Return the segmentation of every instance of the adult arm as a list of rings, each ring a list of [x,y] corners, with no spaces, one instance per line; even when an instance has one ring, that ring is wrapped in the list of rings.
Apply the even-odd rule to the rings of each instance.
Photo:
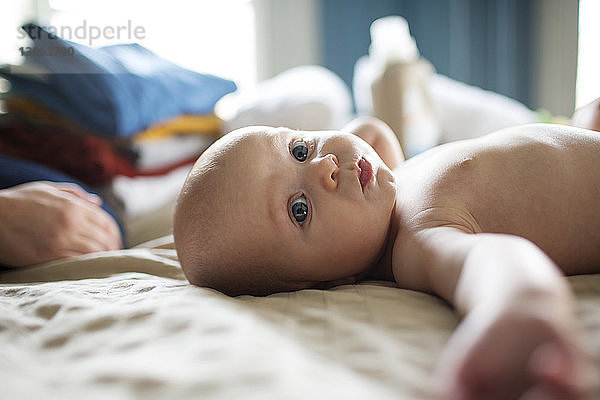
[[[120,232],[114,220],[100,207],[101,201],[99,197],[89,194],[77,185],[68,183],[33,182],[0,190],[0,264],[11,267],[20,267],[97,251],[111,250],[121,248]]]
[[[444,399],[578,399],[591,389],[588,374],[591,368],[578,346],[576,324],[574,320],[572,294],[558,267],[534,244],[520,237],[497,234],[471,234],[449,227],[427,229],[418,234],[428,262],[423,265],[430,289],[452,304],[464,318],[447,345],[438,367],[438,383]]]
[[[373,117],[359,117],[346,125],[342,130],[353,133],[371,145],[388,167],[393,170],[405,160],[401,146],[396,136],[390,127],[382,121]]]

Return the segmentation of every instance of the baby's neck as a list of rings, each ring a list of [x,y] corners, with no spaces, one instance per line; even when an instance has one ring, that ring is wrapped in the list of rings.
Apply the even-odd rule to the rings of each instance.
[[[366,271],[366,274],[360,280],[372,280],[395,281],[392,269],[392,258],[393,248],[398,230],[398,225],[395,221],[395,212],[393,212],[391,218],[384,246],[382,251],[378,259],[370,269]]]

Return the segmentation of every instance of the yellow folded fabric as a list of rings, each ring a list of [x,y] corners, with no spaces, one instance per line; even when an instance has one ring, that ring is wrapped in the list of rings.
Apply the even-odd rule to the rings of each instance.
[[[141,142],[151,140],[159,139],[175,135],[197,135],[213,137],[217,137],[221,134],[222,128],[222,120],[214,114],[199,115],[187,114],[174,117],[162,123],[153,125],[147,129],[134,135],[132,138],[135,142]]]
[[[197,135],[217,138],[222,132],[222,120],[212,113],[203,115],[185,114],[174,117],[162,123],[155,124],[147,129],[132,136],[131,139],[136,142],[141,142],[151,140],[160,139],[175,135]],[[43,119],[63,127],[73,129],[81,129],[78,125],[62,115],[56,113],[40,103],[26,98],[17,98],[15,97],[6,99],[6,108],[8,112],[23,114],[34,118]]]
[[[58,124],[74,125],[74,123],[61,115],[54,112],[38,102],[26,98],[10,97],[5,100],[6,108],[9,113],[15,113],[24,114],[33,117],[45,119]]]
[[[96,133],[57,113],[37,101],[26,98],[16,97],[10,97],[5,99],[5,105],[6,111],[10,114],[15,114],[25,118],[26,120],[45,125],[49,125],[73,134],[80,135],[97,135]],[[118,140],[114,142],[119,142],[123,140]]]

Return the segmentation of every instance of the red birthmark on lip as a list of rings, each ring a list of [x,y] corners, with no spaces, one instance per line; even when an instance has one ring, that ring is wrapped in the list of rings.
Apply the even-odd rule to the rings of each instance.
[[[358,175],[360,184],[363,191],[366,184],[371,181],[372,175],[372,166],[368,161],[361,157],[357,162],[358,168]]]

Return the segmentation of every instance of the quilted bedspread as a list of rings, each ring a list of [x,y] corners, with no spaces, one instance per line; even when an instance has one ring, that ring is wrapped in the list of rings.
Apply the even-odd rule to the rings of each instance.
[[[431,378],[437,358],[458,321],[451,309],[441,300],[425,294],[403,290],[378,282],[344,286],[325,291],[311,290],[274,295],[262,298],[247,296],[231,298],[212,290],[191,286],[185,281],[172,245],[172,236],[133,249],[94,254],[26,269],[0,273],[0,399],[7,399],[413,399],[431,399]],[[578,320],[582,327],[587,350],[600,364],[600,274],[569,278],[577,296]]]

